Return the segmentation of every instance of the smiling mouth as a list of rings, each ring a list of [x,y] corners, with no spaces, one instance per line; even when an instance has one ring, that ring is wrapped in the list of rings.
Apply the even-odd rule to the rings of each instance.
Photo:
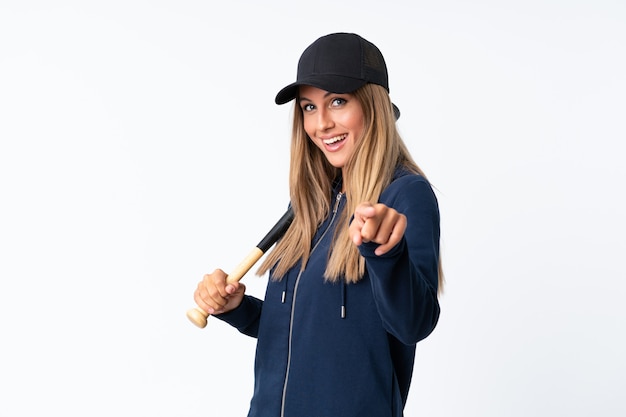
[[[343,135],[335,136],[335,137],[323,140],[323,141],[326,145],[330,145],[334,144],[343,140],[347,137],[347,134],[341,134]]]

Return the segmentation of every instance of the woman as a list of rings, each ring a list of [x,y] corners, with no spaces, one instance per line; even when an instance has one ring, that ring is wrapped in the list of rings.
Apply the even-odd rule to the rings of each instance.
[[[277,93],[276,104],[283,104],[295,99],[290,168],[290,197],[295,217],[289,229],[265,259],[257,273],[271,273],[264,301],[246,295],[243,283],[226,284],[226,275],[221,269],[205,276],[193,295],[199,307],[258,340],[255,367],[255,388],[248,416],[326,417],[402,417],[412,376],[416,343],[432,333],[439,316],[438,294],[442,279],[439,257],[439,213],[436,199],[426,178],[411,157],[395,126],[399,111],[390,101],[386,64],[377,47],[356,34],[336,33],[319,38],[303,52],[298,65],[297,80]]]

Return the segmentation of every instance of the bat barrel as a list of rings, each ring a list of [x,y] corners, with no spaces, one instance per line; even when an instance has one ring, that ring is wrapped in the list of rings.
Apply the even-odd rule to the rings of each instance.
[[[279,238],[283,236],[289,227],[293,220],[294,214],[292,208],[290,207],[270,230],[266,235],[259,243],[256,248],[260,249],[264,254]]]

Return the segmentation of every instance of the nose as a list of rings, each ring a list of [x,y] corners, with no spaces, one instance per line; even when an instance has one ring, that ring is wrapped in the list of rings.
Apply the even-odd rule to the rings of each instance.
[[[332,116],[328,110],[326,109],[320,109],[317,114],[318,118],[317,123],[318,121],[318,128],[320,131],[324,131],[329,129],[329,128],[333,127],[334,123]]]

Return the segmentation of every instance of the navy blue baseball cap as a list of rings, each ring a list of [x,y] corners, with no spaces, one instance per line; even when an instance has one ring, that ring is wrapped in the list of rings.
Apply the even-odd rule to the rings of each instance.
[[[275,99],[276,104],[284,104],[296,98],[299,85],[308,85],[338,94],[351,93],[369,82],[383,87],[389,92],[387,68],[382,53],[374,44],[354,33],[333,33],[319,38],[304,50],[299,60],[297,71],[297,80],[279,91]],[[392,103],[396,119],[400,118],[400,111],[396,105]]]

